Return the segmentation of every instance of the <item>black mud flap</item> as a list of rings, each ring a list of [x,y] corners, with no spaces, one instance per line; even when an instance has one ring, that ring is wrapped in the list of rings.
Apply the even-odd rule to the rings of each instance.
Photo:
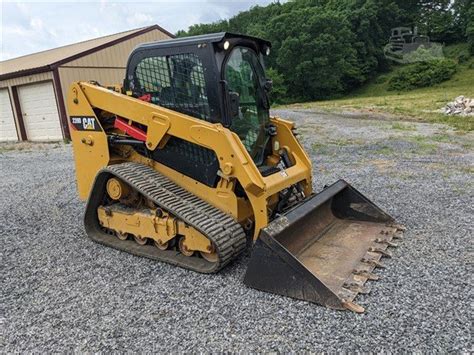
[[[347,309],[357,312],[363,312],[364,308],[356,304],[354,300],[358,293],[368,293],[369,289],[365,285],[365,281],[379,279],[372,271],[377,267],[384,267],[379,260],[384,256],[391,257],[388,246],[396,246],[392,239],[400,238],[404,227],[396,224],[393,218],[384,212],[344,180],[340,180],[318,193],[308,198],[301,204],[272,221],[261,233],[253,248],[251,259],[244,280],[245,285],[261,290],[312,302],[336,309]]]

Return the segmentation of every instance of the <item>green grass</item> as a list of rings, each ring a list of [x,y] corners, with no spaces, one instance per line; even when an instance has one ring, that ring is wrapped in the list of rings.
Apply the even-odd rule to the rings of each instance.
[[[402,120],[408,120],[445,123],[460,130],[469,131],[474,130],[474,117],[448,116],[437,111],[444,107],[446,103],[461,95],[474,98],[474,60],[472,56],[469,61],[459,65],[456,74],[449,80],[434,86],[401,92],[388,91],[388,81],[393,74],[402,68],[402,66],[395,66],[392,72],[379,76],[363,87],[355,91],[350,95],[343,98],[299,104],[294,105],[301,107],[319,109],[330,111],[359,111],[362,115],[385,114],[391,115]],[[463,49],[463,45],[447,47],[447,55],[455,57]],[[393,129],[404,130],[412,130],[408,127],[394,124]]]
[[[444,143],[448,143],[452,142],[453,138],[452,140],[451,136],[445,133],[441,134],[436,134],[430,137],[431,140],[437,142]]]
[[[338,138],[336,139],[330,139],[324,142],[313,142],[311,146],[313,153],[322,154],[327,154],[335,149],[333,148],[342,147],[356,145],[360,145],[364,144],[364,141],[356,139],[350,139]]]
[[[374,154],[385,155],[390,155],[394,153],[394,149],[391,147],[387,145],[381,145],[380,147],[373,151]]]
[[[0,154],[11,151],[16,150],[16,148],[12,146],[1,146],[0,144]]]
[[[405,138],[406,141],[408,141],[412,142],[416,144],[416,148],[412,149],[412,153],[419,154],[427,155],[429,154],[433,154],[437,151],[438,147],[436,143],[431,142],[431,138],[426,136],[416,135],[418,136],[414,136]]]
[[[392,129],[396,130],[405,131],[416,131],[417,129],[415,125],[411,124],[404,123],[400,122],[395,122],[393,123],[392,124]]]
[[[0,142],[0,154],[2,154],[13,151],[20,152],[26,152],[35,150],[35,151],[53,148],[58,148],[61,146],[59,142],[32,142],[27,141],[23,142]]]
[[[462,167],[461,170],[466,173],[473,174],[474,176],[474,168],[473,166],[470,166],[466,167]]]

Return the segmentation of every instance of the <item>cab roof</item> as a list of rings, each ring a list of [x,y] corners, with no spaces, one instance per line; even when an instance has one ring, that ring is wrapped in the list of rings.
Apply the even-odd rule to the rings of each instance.
[[[244,35],[227,32],[220,32],[218,33],[213,33],[209,34],[177,38],[155,42],[145,43],[140,45],[135,48],[134,52],[142,50],[164,48],[192,45],[195,44],[197,45],[206,43],[211,44],[223,42],[226,40],[237,43],[241,42],[243,43],[248,42],[248,43],[252,42],[257,44],[259,51],[264,52],[264,49],[272,47],[270,42],[260,38]]]

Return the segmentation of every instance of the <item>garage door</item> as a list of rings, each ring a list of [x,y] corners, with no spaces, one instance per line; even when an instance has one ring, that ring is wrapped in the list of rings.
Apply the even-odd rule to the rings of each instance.
[[[0,89],[0,141],[14,141],[18,140],[14,117],[9,95],[8,89]]]
[[[28,140],[35,141],[62,140],[62,134],[57,106],[52,82],[42,82],[18,87],[18,94],[26,132]]]

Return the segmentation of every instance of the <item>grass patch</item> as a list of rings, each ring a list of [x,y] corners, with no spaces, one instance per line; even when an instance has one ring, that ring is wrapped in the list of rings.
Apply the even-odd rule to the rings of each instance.
[[[24,142],[4,142],[0,143],[0,154],[14,151],[21,152],[37,151],[41,150],[54,149],[61,147],[61,143],[57,142],[32,142],[26,141]]]
[[[327,111],[341,111],[356,110],[373,114],[382,113],[393,115],[401,119],[429,122],[445,123],[459,130],[470,131],[474,130],[474,116],[449,116],[439,112],[448,102],[461,95],[474,98],[474,66],[473,68],[474,58],[472,57],[466,62],[458,65],[458,70],[451,79],[442,83],[429,87],[416,89],[404,92],[398,92],[388,91],[388,79],[404,67],[396,65],[389,74],[384,74],[382,80],[376,78],[366,85],[344,98],[299,104],[294,106]],[[456,48],[449,54],[455,56],[459,48]]]
[[[374,154],[385,155],[390,155],[394,153],[394,149],[390,146],[386,145],[381,145],[381,146],[374,150]]]
[[[443,133],[444,134],[436,134],[430,137],[432,138],[429,138],[433,141],[443,143],[450,143],[452,140],[451,136],[447,134]]]
[[[392,129],[403,131],[416,131],[417,129],[415,125],[411,124],[404,123],[400,122],[393,122],[392,125]]]
[[[362,141],[353,139],[337,138],[339,139],[333,139],[329,140],[328,144],[340,147],[354,145],[358,145],[363,143]]]
[[[0,154],[3,153],[15,150],[16,150],[18,149],[13,146],[6,146],[0,145]]]
[[[467,167],[461,167],[461,171],[462,171],[469,174],[474,174],[474,166],[469,166]]]
[[[313,152],[319,152],[325,147],[327,146],[323,144],[318,142],[315,142],[311,144],[311,148]]]
[[[411,152],[415,154],[419,154],[426,155],[437,153],[436,152],[438,148],[437,144],[430,141],[431,137],[422,136],[420,135],[416,135],[418,136],[414,136],[405,138],[406,141],[414,143],[417,147],[411,150]]]
[[[317,153],[324,154],[328,153],[328,149],[338,147],[343,147],[355,145],[360,145],[365,143],[365,142],[361,140],[351,139],[340,138],[336,139],[329,139],[328,141],[324,142],[314,142],[311,144],[311,148],[314,153]]]
[[[411,180],[415,179],[415,175],[411,173],[401,172],[395,175],[395,176],[402,180]]]

